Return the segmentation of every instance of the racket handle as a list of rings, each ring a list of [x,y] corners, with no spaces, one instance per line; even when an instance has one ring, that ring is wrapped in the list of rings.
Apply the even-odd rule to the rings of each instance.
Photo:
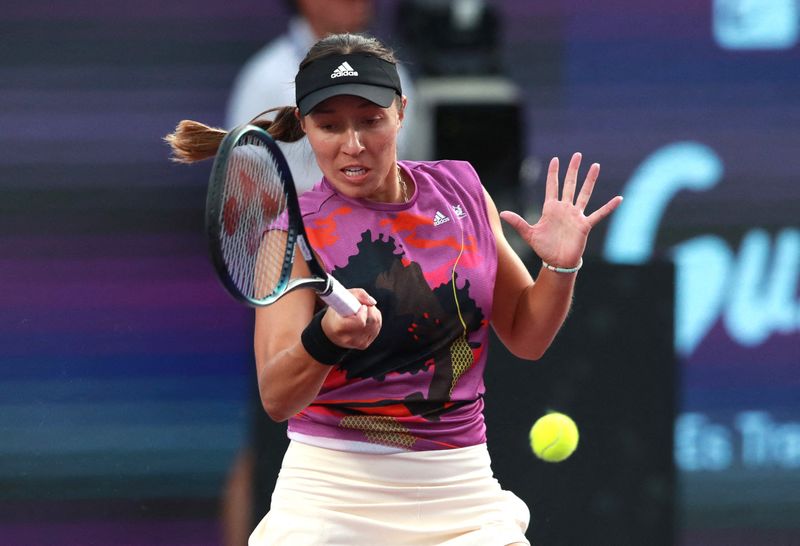
[[[355,296],[351,293],[337,280],[331,276],[330,279],[330,290],[328,294],[320,296],[323,301],[337,312],[342,317],[350,316],[356,313],[360,308],[361,304]]]

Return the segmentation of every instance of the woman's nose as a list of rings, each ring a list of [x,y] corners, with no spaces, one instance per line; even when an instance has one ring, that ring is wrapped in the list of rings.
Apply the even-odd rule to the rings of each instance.
[[[349,128],[346,132],[344,136],[343,151],[349,155],[358,155],[364,148],[359,131],[353,128]]]

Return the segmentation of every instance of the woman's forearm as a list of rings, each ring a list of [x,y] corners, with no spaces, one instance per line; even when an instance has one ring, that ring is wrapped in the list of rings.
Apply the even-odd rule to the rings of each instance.
[[[263,407],[272,419],[279,422],[284,421],[301,411],[311,403],[319,392],[331,368],[315,361],[305,350],[300,341],[276,353],[270,357],[260,359],[257,355],[258,383]]]
[[[536,360],[542,356],[550,345],[566,319],[571,305],[577,273],[558,273],[542,268],[535,282],[526,289],[519,299],[515,312],[510,338],[505,343],[512,353],[521,358]]]

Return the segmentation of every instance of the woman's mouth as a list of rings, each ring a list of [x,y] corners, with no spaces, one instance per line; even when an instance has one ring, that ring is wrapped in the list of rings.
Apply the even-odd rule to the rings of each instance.
[[[367,169],[363,167],[346,167],[341,170],[345,175],[345,176],[354,178],[363,176],[367,173]]]

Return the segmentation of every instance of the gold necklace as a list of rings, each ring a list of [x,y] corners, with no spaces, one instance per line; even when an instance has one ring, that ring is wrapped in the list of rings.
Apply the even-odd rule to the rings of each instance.
[[[401,171],[399,164],[396,164],[397,179],[400,185],[402,194],[403,203],[408,202],[407,191],[407,187],[405,182],[403,179]]]

